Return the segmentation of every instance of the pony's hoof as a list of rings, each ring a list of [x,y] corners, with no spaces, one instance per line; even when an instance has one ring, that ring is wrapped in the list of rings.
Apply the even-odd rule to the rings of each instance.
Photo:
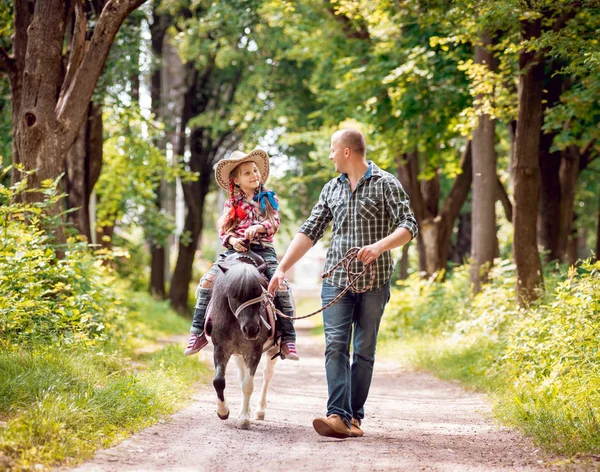
[[[265,418],[265,413],[264,411],[260,411],[256,413],[256,419],[259,420],[264,420]]]
[[[250,420],[246,419],[244,419],[238,421],[237,426],[240,429],[246,430],[250,429]]]
[[[227,420],[229,417],[229,411],[224,414],[221,414],[217,412],[218,417],[222,420]]]

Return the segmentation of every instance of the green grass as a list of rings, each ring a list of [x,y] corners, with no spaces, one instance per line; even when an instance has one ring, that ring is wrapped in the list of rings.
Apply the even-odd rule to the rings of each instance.
[[[511,266],[507,264],[497,266],[495,276],[479,295],[473,297],[468,290],[466,271],[459,271],[442,283],[430,286],[417,278],[403,283],[401,289],[394,290],[383,321],[378,348],[378,354],[396,359],[414,367],[431,371],[441,378],[458,380],[467,386],[489,394],[495,414],[502,422],[520,429],[544,449],[571,457],[594,457],[600,453],[600,351],[597,334],[600,327],[600,264],[587,261],[574,268],[548,274],[546,291],[542,299],[525,309],[514,306],[514,280]]]
[[[209,368],[197,360],[182,356],[180,345],[171,345],[152,353],[136,354],[136,349],[174,332],[187,332],[189,321],[178,317],[163,303],[155,303],[147,295],[136,294],[130,301],[134,308],[128,321],[131,337],[126,343],[97,344],[87,348],[82,346],[72,349],[38,346],[24,351],[0,351],[0,463],[0,469],[9,465],[14,470],[46,470],[54,466],[66,463],[72,464],[91,456],[96,449],[109,446],[184,406],[194,392],[193,383],[209,378]]]

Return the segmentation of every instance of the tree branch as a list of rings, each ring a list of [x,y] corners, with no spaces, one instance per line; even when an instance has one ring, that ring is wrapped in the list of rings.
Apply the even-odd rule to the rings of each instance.
[[[15,0],[14,17],[14,27],[13,50],[13,54],[15,62],[16,71],[20,76],[23,74],[25,63],[25,58],[28,41],[28,35],[27,31],[32,19],[33,14],[30,3],[26,0]]]
[[[500,200],[503,206],[507,220],[512,223],[512,219],[513,207],[512,202],[511,202],[504,186],[497,176],[498,195],[497,199]]]
[[[472,178],[472,149],[471,141],[469,141],[466,148],[461,157],[461,166],[462,172],[455,178],[452,189],[444,201],[441,209],[439,213],[442,218],[446,218],[450,221],[454,221],[463,205],[471,188]]]
[[[86,20],[83,9],[83,6],[80,0],[75,0],[74,8],[75,14],[75,23],[73,35],[70,47],[70,55],[68,63],[66,76],[62,85],[59,97],[59,103],[61,102],[66,91],[70,86],[77,70],[81,64],[85,52]]]
[[[425,218],[433,216],[428,214],[424,198],[418,179],[419,170],[418,167],[418,151],[406,153],[397,159],[398,171],[398,176],[401,183],[410,198],[413,210],[418,223],[421,223]]]
[[[339,12],[329,0],[324,0],[325,2],[327,11],[332,15],[341,26],[342,30],[347,38],[366,41],[371,40],[367,25],[362,21],[354,21],[344,14]]]
[[[583,148],[579,149],[579,172],[583,171],[598,155],[598,154],[592,156],[592,150],[596,144],[597,140],[596,138],[592,138]]]
[[[10,57],[4,48],[0,47],[0,71],[5,72],[11,74],[15,71],[15,63],[14,58]]]
[[[56,115],[63,127],[63,131],[67,136],[66,140],[68,144],[74,140],[80,124],[87,112],[89,103],[99,77],[103,68],[111,46],[118,31],[126,16],[142,4],[146,0],[109,0],[102,11],[92,37],[89,47],[85,53],[80,66],[75,72],[71,83],[61,100],[57,103]]]

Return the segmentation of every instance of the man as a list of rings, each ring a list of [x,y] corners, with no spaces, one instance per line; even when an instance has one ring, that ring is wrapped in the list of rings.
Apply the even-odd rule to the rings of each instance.
[[[417,236],[417,224],[409,205],[409,200],[397,179],[366,159],[366,140],[358,130],[344,129],[334,133],[331,140],[330,159],[339,175],[326,184],[311,214],[292,241],[269,285],[269,290],[272,294],[284,279],[284,275],[322,236],[329,222],[333,220],[333,230],[325,267],[326,272],[343,258],[347,250],[353,247],[360,247],[357,258],[349,269],[354,272],[362,271],[364,264],[374,263],[375,279],[373,285],[363,293],[348,292],[338,301],[323,312],[326,345],[325,362],[328,387],[327,417],[314,419],[313,426],[320,435],[341,438],[362,436],[363,432],[360,427],[372,378],[377,337],[381,318],[390,293],[390,278],[394,267],[390,249],[402,246]],[[321,294],[323,307],[331,301],[349,284],[345,270],[340,266],[324,281]],[[369,281],[361,278],[357,290],[365,289]],[[353,341],[353,359],[350,367],[349,356],[351,338]]]

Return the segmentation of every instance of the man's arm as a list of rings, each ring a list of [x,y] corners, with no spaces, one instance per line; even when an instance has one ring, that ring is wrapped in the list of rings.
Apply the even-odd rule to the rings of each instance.
[[[358,260],[364,263],[370,263],[376,259],[384,252],[404,245],[411,241],[412,235],[410,231],[403,227],[401,227],[396,229],[393,233],[371,245],[365,246],[361,248],[357,255],[357,260]]]
[[[272,277],[268,287],[269,293],[273,294],[281,284],[283,284],[286,272],[292,268],[313,246],[313,241],[305,233],[297,233],[290,244],[290,245],[273,276]]]

